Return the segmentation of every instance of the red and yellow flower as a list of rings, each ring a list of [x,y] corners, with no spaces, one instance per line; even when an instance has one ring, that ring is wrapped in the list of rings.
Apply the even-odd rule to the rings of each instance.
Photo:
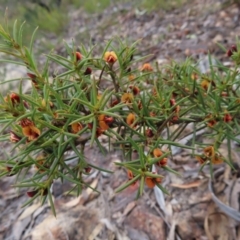
[[[136,124],[134,124],[136,119],[135,115],[133,113],[129,113],[127,117],[126,122],[129,126],[133,128],[133,126],[134,128]]]
[[[107,51],[106,53],[105,51],[104,58],[103,56],[104,61],[111,65],[113,65],[117,60],[117,56],[115,52],[113,51]]]
[[[125,103],[132,103],[134,98],[132,93],[124,93],[121,98],[121,101]]]
[[[8,102],[9,98],[11,101],[13,106],[19,103],[20,103],[20,96],[19,95],[15,93],[12,93],[4,98],[5,102]]]
[[[162,149],[156,148],[153,150],[153,154],[154,158],[160,158],[163,154],[164,153],[160,150]],[[162,159],[156,163],[157,166],[162,167],[166,166],[167,164],[167,158],[164,158]]]
[[[213,146],[208,146],[204,148],[203,151],[204,155],[203,159],[207,158],[208,159],[210,160],[212,164],[219,164],[223,163],[223,159],[219,154],[215,152],[215,150]]]
[[[20,124],[22,128],[23,135],[27,137],[29,142],[30,141],[37,139],[41,133],[39,129],[35,126],[34,122],[29,119],[25,118],[20,121]]]
[[[76,123],[71,124],[71,129],[72,133],[76,134],[77,133],[83,129],[83,125],[79,122],[74,122]]]
[[[109,117],[104,114],[100,114],[98,117],[98,122],[99,126],[102,130],[103,131],[107,130],[109,128],[109,124],[113,123],[114,119],[113,117]]]
[[[210,84],[210,81],[209,81],[205,79],[203,80],[202,80],[201,84],[200,84],[202,88],[206,91],[207,91]]]

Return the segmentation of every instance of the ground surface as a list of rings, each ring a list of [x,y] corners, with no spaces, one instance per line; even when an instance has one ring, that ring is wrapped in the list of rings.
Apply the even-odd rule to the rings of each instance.
[[[96,187],[103,193],[100,195],[88,189],[78,198],[64,195],[69,187],[69,183],[61,184],[55,181],[53,189],[57,213],[57,219],[53,218],[49,205],[39,206],[37,202],[28,208],[22,209],[21,204],[28,199],[24,191],[18,192],[9,186],[14,183],[14,178],[8,178],[0,180],[0,239],[47,239],[83,239],[101,239],[162,240],[167,239],[171,240],[178,239],[186,240],[199,239],[203,240],[212,239],[230,240],[240,239],[240,231],[239,224],[221,211],[213,200],[209,187],[209,171],[199,174],[199,164],[188,151],[176,151],[169,164],[174,169],[179,171],[183,176],[179,177],[168,173],[163,184],[169,190],[170,196],[163,195],[156,189],[152,190],[146,189],[144,196],[140,200],[135,200],[136,188],[130,188],[119,194],[115,194],[113,190],[126,180],[126,172],[116,167],[113,162],[123,160],[120,152],[112,150],[105,157],[95,148],[89,147],[86,152],[88,158],[94,163],[102,167],[115,171],[114,175],[104,174],[95,171],[87,179],[90,185]],[[158,11],[150,13],[138,10],[128,4],[124,4],[105,10],[102,14],[90,17],[81,10],[71,11],[71,20],[64,39],[69,42],[73,37],[77,42],[88,43],[90,39],[96,43],[100,43],[115,36],[119,36],[131,43],[137,40],[142,39],[139,45],[140,55],[152,54],[148,61],[167,62],[171,59],[179,60],[191,56],[197,59],[204,59],[208,51],[228,65],[228,59],[215,42],[220,42],[227,47],[235,42],[235,36],[240,34],[239,13],[237,6],[233,4],[223,9],[220,8],[220,1],[206,0],[194,0],[178,9],[168,12]],[[234,173],[226,165],[220,165],[216,168],[217,174],[213,185],[216,196],[223,202],[239,211],[240,174]],[[237,147],[233,145],[233,161],[240,167],[240,160]],[[60,43],[56,45],[57,52],[63,51]],[[207,66],[199,65],[202,71],[206,70]],[[221,152],[225,153],[224,145]],[[100,140],[104,143],[104,139]]]

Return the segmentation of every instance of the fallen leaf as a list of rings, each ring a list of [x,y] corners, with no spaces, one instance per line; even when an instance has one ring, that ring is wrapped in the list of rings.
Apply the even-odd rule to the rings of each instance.
[[[228,224],[229,220],[227,216],[224,213],[216,212],[207,215],[204,222],[204,228],[207,236],[209,240],[219,239],[223,240],[227,240],[231,238],[229,234],[228,228]]]
[[[174,187],[182,189],[187,189],[197,187],[199,187],[201,183],[201,181],[197,181],[193,182],[184,184],[173,184],[175,183],[169,184],[173,187]]]
[[[39,204],[34,204],[26,208],[20,216],[19,216],[18,220],[22,220],[27,217],[33,214],[41,205]]]
[[[131,202],[127,205],[125,209],[124,208],[123,216],[126,216],[129,212],[133,211],[132,210],[136,205],[136,201],[132,201],[134,202]]]
[[[103,223],[99,223],[94,229],[90,235],[88,239],[89,240],[94,240],[103,229],[104,228],[104,224]]]

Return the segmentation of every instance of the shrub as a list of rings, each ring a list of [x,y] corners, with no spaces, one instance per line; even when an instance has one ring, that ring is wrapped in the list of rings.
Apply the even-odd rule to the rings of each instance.
[[[68,57],[50,53],[46,57],[46,61],[44,67],[38,66],[36,57],[34,53],[34,32],[28,47],[22,45],[23,25],[18,28],[14,23],[13,34],[9,33],[6,27],[0,26],[0,33],[2,41],[0,51],[6,54],[6,59],[0,61],[26,66],[26,73],[25,78],[5,81],[0,84],[6,84],[13,80],[20,89],[0,97],[0,122],[2,126],[0,140],[11,142],[14,155],[0,161],[0,177],[18,175],[17,182],[14,186],[20,188],[25,188],[30,199],[25,205],[29,204],[37,198],[41,198],[43,203],[48,197],[54,214],[54,206],[50,189],[54,179],[64,179],[74,184],[74,188],[80,194],[83,188],[89,186],[84,181],[84,175],[89,174],[92,168],[108,172],[108,170],[92,164],[85,157],[85,144],[95,145],[104,153],[106,153],[99,140],[100,136],[105,136],[114,143],[115,147],[121,149],[125,161],[116,164],[126,169],[127,173],[126,182],[116,189],[116,193],[138,182],[139,187],[137,196],[142,196],[145,185],[151,188],[156,186],[166,193],[168,192],[161,185],[164,175],[157,174],[160,169],[177,173],[168,166],[168,160],[171,156],[171,151],[173,146],[192,150],[192,155],[199,161],[202,166],[225,162],[231,166],[231,141],[239,142],[239,107],[240,97],[238,72],[237,67],[240,57],[239,47],[233,45],[226,54],[237,63],[233,69],[226,67],[219,61],[214,67],[211,63],[209,73],[203,75],[189,59],[182,63],[173,62],[167,66],[160,66],[145,62],[146,57],[136,57],[137,42],[129,46],[118,39],[109,41],[100,56],[93,54],[94,47],[88,49],[83,46],[79,48],[65,44]],[[192,130],[193,138],[189,145],[180,144],[177,140],[189,124],[193,126]],[[196,139],[196,134],[204,128],[212,140],[212,144],[207,144]],[[228,146],[228,159],[221,155],[219,148],[226,139]],[[74,164],[67,164],[72,159],[64,154],[68,151],[73,151],[79,160]],[[26,81],[31,81],[32,87],[30,92],[23,93],[22,86]],[[51,76],[52,63],[61,67],[57,75]],[[138,153],[138,159],[131,158],[133,151]],[[29,171],[33,166],[36,171]],[[153,170],[155,165],[157,170]]]

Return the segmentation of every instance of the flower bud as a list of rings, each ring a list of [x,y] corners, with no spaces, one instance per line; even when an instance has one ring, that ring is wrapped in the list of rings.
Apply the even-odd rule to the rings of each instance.
[[[119,100],[117,99],[116,99],[112,101],[111,100],[110,107],[114,107],[115,105],[119,104]]]
[[[145,131],[145,135],[150,138],[151,138],[155,135],[154,134],[152,130],[153,129],[148,129]]]
[[[113,117],[109,117],[105,116],[104,119],[105,123],[110,124],[112,124],[114,122],[114,118]]]
[[[92,168],[90,167],[86,167],[84,168],[85,172],[89,174],[91,172]]]
[[[92,71],[93,70],[89,67],[87,67],[84,73],[84,75],[91,75]]]
[[[138,95],[140,93],[140,89],[136,86],[129,86],[130,89],[132,89],[133,95]]]
[[[11,101],[13,106],[15,106],[15,104],[20,103],[20,99],[19,95],[15,93],[11,93],[10,96],[8,96],[4,98],[5,102],[8,102],[9,97]]]
[[[234,52],[237,52],[237,46],[236,45],[232,45],[227,51],[227,56],[230,57],[232,56]]]
[[[35,190],[27,192],[28,197],[32,198],[33,197],[37,194],[39,190]]]
[[[32,79],[32,80],[36,80],[36,75],[31,73],[27,73],[28,77]]]
[[[80,52],[76,52],[75,54],[76,58],[76,61],[80,61],[82,58],[81,53]]]
[[[223,120],[225,120],[223,121],[227,123],[232,121],[233,117],[228,113],[227,112],[224,116]]]
[[[177,103],[176,102],[174,98],[173,98],[171,99],[170,100],[170,105],[173,106]]]

